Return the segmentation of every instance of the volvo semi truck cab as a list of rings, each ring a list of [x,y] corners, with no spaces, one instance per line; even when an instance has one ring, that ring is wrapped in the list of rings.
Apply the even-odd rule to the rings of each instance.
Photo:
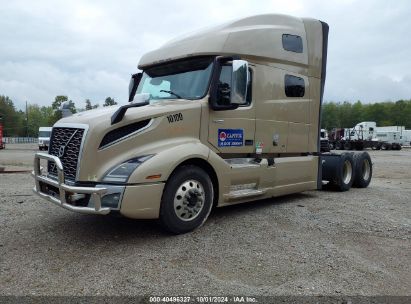
[[[163,226],[173,233],[185,233],[203,225],[213,206],[219,207],[310,190],[321,189],[324,181],[340,190],[347,190],[352,186],[367,187],[371,179],[372,169],[368,154],[320,154],[320,115],[326,72],[328,25],[318,20],[280,15],[258,15],[230,22],[173,40],[158,49],[143,55],[137,67],[143,72],[132,75],[129,87],[129,104],[83,112],[62,119],[53,126],[49,153],[36,153],[34,166],[35,192],[42,197],[66,209],[82,213],[106,215],[116,213],[132,218],[147,219],[159,219]],[[40,165],[42,160],[48,162],[43,170]]]

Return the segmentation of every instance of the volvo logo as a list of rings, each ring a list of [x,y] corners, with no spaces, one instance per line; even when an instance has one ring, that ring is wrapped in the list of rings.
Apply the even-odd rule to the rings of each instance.
[[[65,150],[67,146],[73,138],[77,132],[79,130],[76,130],[71,136],[68,141],[64,144],[59,146],[57,153],[57,156],[60,158],[64,156],[65,152]]]
[[[59,158],[63,156],[65,152],[65,149],[66,145],[61,145],[59,148],[57,155]]]

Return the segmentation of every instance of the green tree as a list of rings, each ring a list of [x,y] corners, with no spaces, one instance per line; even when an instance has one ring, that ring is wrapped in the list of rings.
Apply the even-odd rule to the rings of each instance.
[[[108,96],[105,100],[104,104],[103,105],[104,107],[108,106],[117,105],[117,103],[113,98],[109,97]]]
[[[92,105],[90,99],[86,99],[85,101],[86,105],[85,110],[89,110],[98,108],[99,106],[99,104],[98,103],[94,105]]]
[[[86,99],[85,102],[86,103],[85,110],[90,110],[94,108],[92,107],[90,99]]]
[[[55,97],[55,99],[52,104],[52,108],[55,110],[59,110],[61,106],[64,102],[68,101],[68,97],[64,95],[59,95]]]
[[[72,100],[68,100],[68,97],[64,95],[59,95],[55,97],[55,99],[52,104],[52,108],[54,111],[54,113],[51,120],[52,124],[52,125],[60,119],[62,118],[62,116],[61,105],[66,102],[70,103],[69,104],[68,106],[70,110],[72,113],[76,113],[77,111],[75,104]]]
[[[0,121],[3,125],[4,135],[5,137],[14,136],[25,136],[25,115],[22,111],[17,111],[12,100],[7,96],[0,95],[0,116],[1,120]]]
[[[75,103],[71,100],[69,100],[68,103],[69,103],[68,107],[73,114],[76,113],[77,113],[77,108],[76,110]]]
[[[52,108],[54,111],[52,119],[52,122],[53,124],[62,118],[62,113],[60,109],[61,105],[68,100],[68,97],[63,95],[59,95],[55,97],[55,99],[52,104]]]

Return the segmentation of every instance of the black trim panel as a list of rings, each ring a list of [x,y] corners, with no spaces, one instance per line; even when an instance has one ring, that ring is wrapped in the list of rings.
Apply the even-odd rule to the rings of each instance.
[[[318,128],[317,149],[317,153],[320,153],[321,143],[320,139],[321,123],[322,119],[321,118],[323,99],[324,90],[325,86],[326,74],[327,56],[328,46],[328,41],[329,27],[327,23],[320,21],[322,28],[322,37],[323,35],[322,43],[322,55],[321,78],[320,101],[319,111]],[[322,189],[322,164],[321,157],[319,157],[318,172],[317,188],[318,190]]]

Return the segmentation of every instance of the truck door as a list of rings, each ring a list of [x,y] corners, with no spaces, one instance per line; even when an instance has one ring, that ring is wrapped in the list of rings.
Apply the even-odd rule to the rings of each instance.
[[[252,68],[249,68],[249,80],[247,92],[247,104],[239,107],[233,110],[228,110],[218,111],[210,110],[209,121],[209,128],[208,141],[213,146],[221,153],[226,154],[238,154],[255,153],[255,144],[254,140],[255,134],[255,107],[252,101],[252,88],[253,84],[252,77]],[[228,89],[230,89],[231,82],[232,66],[228,63],[222,67],[222,68],[219,80],[220,84]]]

